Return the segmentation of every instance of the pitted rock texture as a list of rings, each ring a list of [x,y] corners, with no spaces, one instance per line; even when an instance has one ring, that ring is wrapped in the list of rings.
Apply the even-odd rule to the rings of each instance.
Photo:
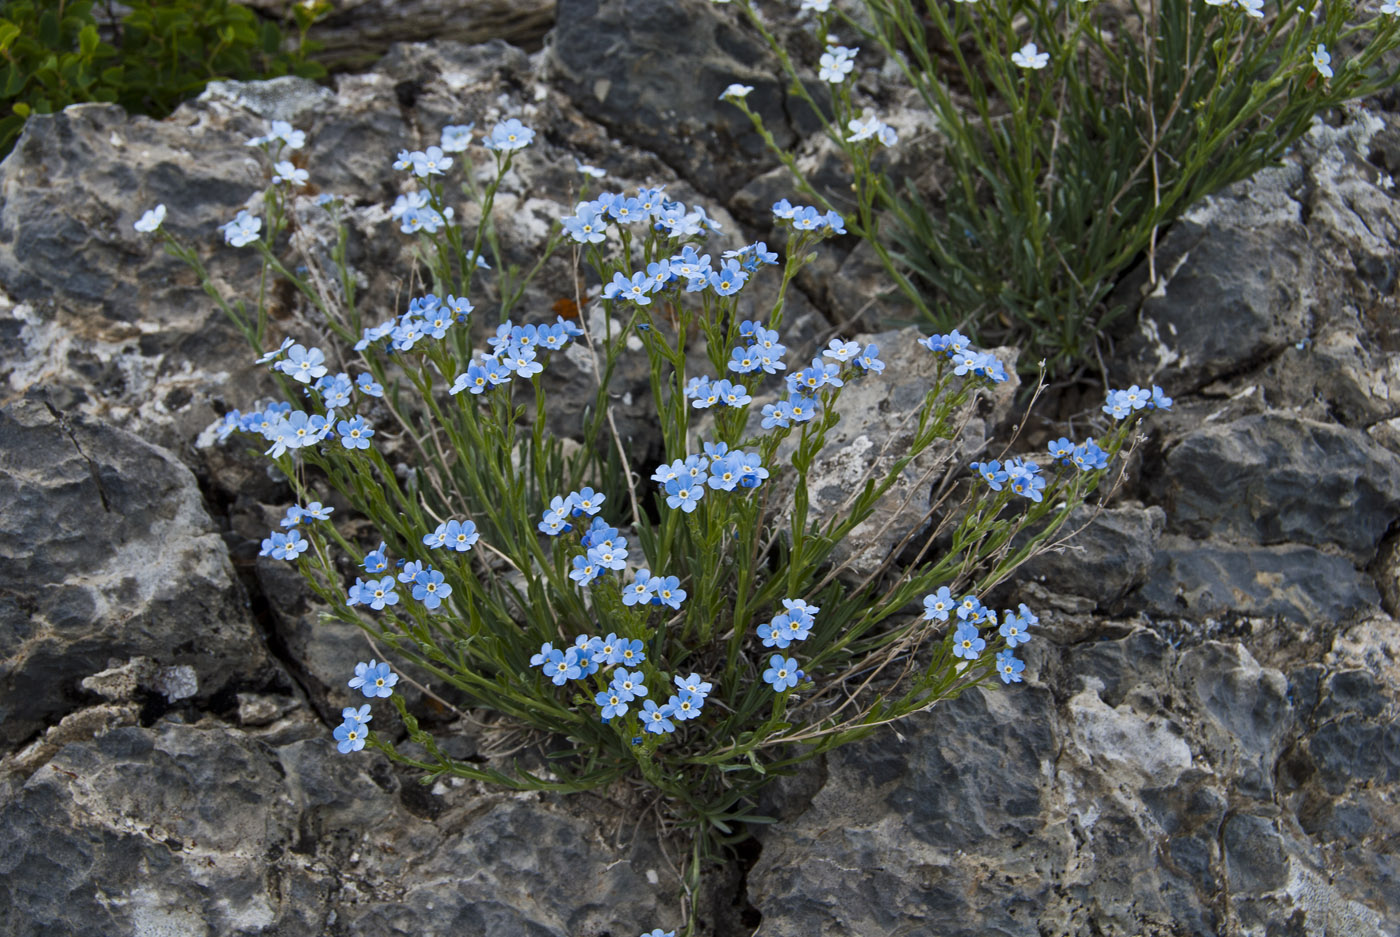
[[[972,691],[893,732],[884,732],[829,756],[826,780],[806,808],[763,836],[763,853],[749,877],[750,896],[773,935],[973,934],[1068,935],[1272,934],[1282,920],[1309,937],[1338,933],[1391,937],[1400,914],[1395,863],[1388,853],[1369,863],[1361,846],[1394,834],[1395,818],[1374,813],[1400,786],[1387,715],[1396,712],[1396,687],[1350,669],[1341,637],[1324,663],[1308,665],[1293,678],[1260,663],[1239,643],[1208,642],[1180,649],[1146,628],[1084,648],[1054,643],[1054,621],[1050,640],[1026,646],[1032,662],[1027,685]],[[1385,619],[1382,639],[1365,644],[1369,653],[1389,654],[1400,626]],[[1050,676],[1070,696],[1052,692],[1040,679]],[[1294,686],[1306,678],[1312,696]]]
[[[1359,565],[1367,564],[1375,555],[1382,537],[1400,513],[1400,456],[1385,449],[1361,431],[1303,419],[1284,413],[1267,413],[1200,429],[1182,438],[1168,453],[1164,469],[1172,525],[1196,536],[1213,534],[1255,540],[1266,545],[1289,542],[1342,549]]]
[[[598,937],[611,931],[638,932],[664,916],[673,894],[659,882],[667,861],[645,836],[614,842],[606,803],[549,802],[534,795],[480,794],[465,788],[403,790],[382,759],[339,756],[321,728],[303,718],[270,742],[214,722],[118,728],[93,740],[69,745],[0,800],[0,816],[8,833],[0,847],[0,932],[21,937],[59,932],[84,937],[135,934],[227,935],[352,933],[380,937],[406,933]]]
[[[266,683],[269,660],[223,545],[206,512],[194,476],[165,451],[92,419],[59,412],[35,395],[0,409],[1,552],[7,569],[7,587],[0,595],[0,739],[8,748],[22,741],[98,695],[79,684],[109,667],[110,658],[150,657],[149,679],[131,682],[158,693],[161,669],[189,668],[192,685],[162,695],[168,700],[192,695],[205,704],[232,685]]]

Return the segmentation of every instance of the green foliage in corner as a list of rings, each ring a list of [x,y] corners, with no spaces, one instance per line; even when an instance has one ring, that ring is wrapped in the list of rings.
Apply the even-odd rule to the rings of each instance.
[[[330,6],[322,0],[292,5],[291,15],[299,35],[293,51],[286,51],[283,29],[230,0],[132,0],[122,20],[100,27],[91,0],[2,0],[0,8],[0,157],[9,152],[30,114],[49,114],[73,103],[96,101],[119,103],[129,111],[162,117],[217,78],[243,80],[290,75],[319,78],[326,74],[324,67],[306,57],[319,46],[307,40],[307,30]]]

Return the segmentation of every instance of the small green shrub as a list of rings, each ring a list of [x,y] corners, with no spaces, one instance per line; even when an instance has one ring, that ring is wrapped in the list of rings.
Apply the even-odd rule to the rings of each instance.
[[[9,0],[0,4],[0,56],[4,59],[0,94],[0,156],[9,152],[29,115],[52,113],[70,104],[91,101],[116,102],[132,112],[164,117],[185,99],[200,92],[210,80],[266,78],[292,74],[312,78],[324,77],[326,69],[306,57],[318,47],[307,39],[307,30],[330,7],[323,2],[291,8],[300,39],[294,51],[283,51],[284,33],[275,23],[262,21],[250,10],[227,0],[134,0],[109,43],[98,26],[91,0]]]
[[[1128,0],[1124,3],[1067,0],[865,0],[842,7],[827,0],[803,0],[829,44],[820,77],[831,100],[818,102],[798,77],[803,74],[747,0],[737,5],[776,51],[791,80],[790,93],[809,103],[854,168],[857,211],[841,204],[853,232],[869,240],[907,299],[940,329],[961,325],[983,344],[1013,343],[1028,348],[1023,362],[1045,357],[1052,371],[1063,374],[1091,360],[1101,331],[1120,310],[1105,302],[1123,271],[1147,252],[1149,260],[1162,228],[1203,197],[1277,162],[1321,112],[1396,84],[1400,71],[1382,58],[1400,45],[1399,7],[1385,0],[1378,15],[1350,0],[1323,5],[1317,0]],[[876,142],[859,136],[851,67],[826,69],[827,58],[856,58],[837,42],[879,47],[914,89],[943,145],[936,200],[906,180],[891,180],[870,157]],[[881,233],[881,214],[895,222]],[[797,176],[792,155],[779,153]],[[821,197],[801,179],[803,193]]]

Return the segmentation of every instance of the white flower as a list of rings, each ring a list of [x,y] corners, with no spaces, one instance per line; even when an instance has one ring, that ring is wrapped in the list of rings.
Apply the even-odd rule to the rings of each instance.
[[[858,142],[876,138],[887,126],[870,111],[866,110],[861,117],[853,119],[848,122],[848,129],[853,133],[846,139],[850,142]]]
[[[819,13],[825,13],[829,11],[831,0],[801,0],[800,11],[813,11]]]
[[[898,141],[898,135],[896,130],[888,125],[882,125],[878,133],[878,138],[881,144],[887,147],[895,145]]]
[[[157,205],[155,209],[147,210],[134,225],[135,230],[144,233],[153,233],[159,228],[166,215],[166,207],[162,203]]]
[[[303,147],[305,142],[305,132],[293,128],[291,124],[285,121],[272,120],[270,138],[281,138],[290,149],[299,149]]]
[[[1397,3],[1396,0],[1387,0],[1380,6],[1380,13],[1387,15],[1395,15],[1400,12],[1400,3]]]
[[[733,83],[726,88],[719,97],[719,100],[739,100],[744,98],[755,89],[751,86],[737,83]]]
[[[576,168],[579,173],[592,177],[600,179],[606,177],[606,171],[575,159]]]
[[[289,161],[280,161],[274,167],[276,175],[273,180],[275,184],[285,182],[295,185],[305,185],[309,179],[309,171],[297,168]]]
[[[859,48],[853,49],[842,46],[829,45],[820,59],[819,79],[834,84],[843,82],[846,75],[852,73],[854,66],[853,59]]]
[[[443,152],[449,153],[464,152],[472,141],[474,122],[466,125],[450,125],[444,126],[441,136],[441,148]]]
[[[226,241],[230,245],[236,247],[242,247],[256,240],[261,228],[261,222],[259,218],[251,216],[246,210],[241,210],[236,218],[232,221],[220,226]]]
[[[1049,58],[1048,53],[1038,51],[1036,44],[1032,42],[1022,47],[1019,51],[1012,54],[1011,59],[1013,63],[1022,68],[1038,70],[1044,68],[1048,64]]]
[[[1255,19],[1262,19],[1264,14],[1262,10],[1263,4],[1263,0],[1237,0],[1237,3],[1246,14]]]
[[[1319,44],[1314,52],[1312,57],[1314,66],[1317,70],[1324,78],[1329,79],[1333,76],[1334,72],[1330,65],[1331,59],[1330,55],[1327,51],[1325,45]]]

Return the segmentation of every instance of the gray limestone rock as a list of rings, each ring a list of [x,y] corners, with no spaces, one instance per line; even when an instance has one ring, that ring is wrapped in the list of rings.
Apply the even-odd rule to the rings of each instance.
[[[1016,580],[1034,579],[1055,592],[1092,598],[1101,610],[1112,610],[1133,590],[1146,580],[1165,521],[1164,513],[1156,506],[1145,508],[1127,506],[1099,509],[1081,505],[1072,512],[1055,540],[1064,542],[1052,550],[1036,556],[1018,570]]]
[[[303,720],[299,737],[273,745],[212,722],[116,728],[90,741],[69,744],[0,803],[0,818],[8,834],[0,844],[0,932],[17,937],[62,932],[76,937],[166,933],[218,937],[255,933],[317,934],[342,928],[371,937],[407,932],[599,937],[607,931],[637,932],[676,918],[675,887],[654,840],[644,834],[614,844],[608,804],[596,799],[562,809],[558,803],[532,795],[479,794],[466,787],[434,793],[403,790],[383,760],[366,753],[339,755],[325,727]]]
[[[842,418],[827,435],[825,448],[815,457],[806,480],[810,521],[824,522],[849,512],[849,502],[871,478],[877,482],[910,448],[917,425],[917,413],[936,378],[936,358],[916,340],[922,335],[915,327],[859,338],[862,343],[876,343],[886,370],[864,375],[845,386],[835,408]],[[906,465],[870,515],[833,549],[832,562],[843,568],[841,576],[860,581],[892,556],[906,536],[923,526],[932,501],[932,493],[950,467],[961,467],[996,443],[991,434],[1008,418],[1019,381],[1015,374],[1015,351],[1007,348],[990,349],[1004,364],[1010,378],[986,393],[981,392],[952,413],[949,424],[954,438],[938,441]],[[796,450],[796,433],[779,446],[778,458],[786,462]],[[756,417],[759,401],[756,397],[750,417]]]
[[[1267,618],[1277,616],[1299,622],[1342,621],[1378,607],[1381,598],[1372,579],[1344,557],[1328,554],[1309,546],[1286,544],[1267,547],[1169,535],[1158,542],[1147,583],[1129,599],[1128,606],[1160,618],[1218,619],[1233,614]]]
[[[1206,426],[1186,435],[1167,454],[1163,471],[1172,528],[1200,537],[1211,535],[1252,539],[1267,545],[1287,542],[1340,547],[1360,566],[1371,561],[1382,537],[1400,512],[1400,457],[1382,447],[1361,431],[1308,420],[1285,413],[1267,413],[1220,425]]]
[[[1118,638],[1063,646],[1031,641],[1026,685],[975,692],[828,756],[825,783],[764,836],[764,852],[749,877],[750,899],[764,915],[764,931],[778,935],[985,934],[1127,937],[1175,933],[1273,935],[1278,921],[1293,921],[1300,935],[1342,933],[1389,937],[1400,910],[1393,853],[1384,844],[1394,817],[1366,826],[1399,784],[1383,715],[1395,705],[1396,687],[1346,667],[1342,660],[1394,647],[1396,624],[1390,622],[1385,637],[1366,636],[1316,669],[1312,697],[1236,643],[1210,642],[1182,650],[1145,628]],[[1039,681],[1050,678],[1078,691],[1057,701]],[[1339,835],[1353,845],[1337,853]]]
[[[703,191],[713,194],[731,193],[774,162],[740,109],[718,102],[719,95],[733,82],[754,86],[748,100],[783,146],[796,142],[784,106],[785,88],[781,68],[761,38],[738,15],[703,0],[675,0],[661,4],[637,0],[561,0],[548,48],[549,62],[558,83],[584,113],[614,129],[618,135],[661,156]]]
[[[6,564],[9,587],[0,599],[0,741],[13,746],[97,695],[79,684],[109,667],[110,659],[149,658],[146,676],[130,673],[110,698],[130,698],[138,687],[183,698],[192,681],[201,702],[233,686],[266,684],[269,661],[222,542],[213,529],[194,477],[167,452],[95,420],[57,412],[33,395],[0,410],[0,485],[3,489],[0,552]]]

